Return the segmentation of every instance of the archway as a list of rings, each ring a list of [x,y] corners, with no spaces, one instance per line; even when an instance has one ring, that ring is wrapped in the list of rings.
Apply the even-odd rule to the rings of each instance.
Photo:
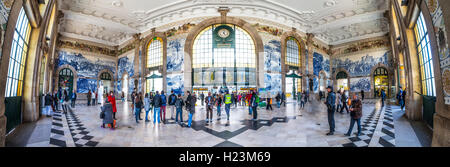
[[[71,97],[74,89],[74,74],[72,70],[68,68],[63,68],[65,69],[60,70],[58,75],[59,75],[58,83],[58,87],[61,92],[68,91],[66,92],[70,95],[68,96]]]
[[[196,37],[193,42],[192,69],[193,86],[194,90],[207,90],[211,92],[219,92],[222,90],[227,90],[235,92],[239,92],[251,88],[257,88],[257,77],[256,50],[254,40],[246,30],[234,24],[212,24],[201,31]]]
[[[243,20],[235,17],[221,16],[223,17],[217,17],[205,20],[194,27],[190,32],[186,39],[185,47],[184,70],[184,86],[186,90],[192,90],[194,82],[192,77],[195,73],[193,69],[194,41],[204,30],[213,25],[222,24],[232,25],[233,26],[238,27],[248,34],[252,38],[250,38],[255,46],[254,52],[255,56],[255,76],[253,80],[256,82],[255,86],[259,88],[264,86],[263,76],[264,72],[264,68],[260,66],[260,62],[263,62],[263,58],[264,48],[262,40],[258,32],[255,27]],[[255,88],[242,88],[245,90],[250,90]],[[240,74],[246,74],[245,72]]]
[[[349,89],[349,77],[347,72],[345,71],[341,71],[337,73],[335,79],[336,77],[336,91],[340,91],[338,90],[345,91],[343,90],[348,91]]]
[[[124,73],[126,74],[123,74],[121,81],[122,84],[120,92],[124,94],[124,99],[127,100],[128,94],[129,90],[128,92],[129,86],[128,87],[129,79],[128,73]]]
[[[375,97],[380,97],[381,93],[381,90],[384,90],[386,94],[386,97],[390,97],[389,90],[389,77],[387,69],[383,67],[379,67],[373,72],[373,76],[374,92]]]
[[[114,91],[114,87],[113,84],[114,82],[112,72],[111,72],[108,70],[103,70],[99,73],[98,80],[98,90],[96,91],[98,95],[98,103],[102,103],[104,100],[103,98],[107,97],[107,93],[108,95],[110,91]]]

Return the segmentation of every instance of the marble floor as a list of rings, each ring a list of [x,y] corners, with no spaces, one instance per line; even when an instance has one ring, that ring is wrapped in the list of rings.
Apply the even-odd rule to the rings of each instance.
[[[363,102],[362,135],[358,137],[354,135],[348,137],[344,135],[348,129],[350,120],[349,114],[335,113],[336,127],[335,136],[326,136],[328,129],[327,115],[324,104],[317,101],[307,102],[305,109],[299,109],[297,103],[293,101],[288,102],[286,107],[277,108],[273,105],[273,111],[269,111],[264,108],[258,108],[258,121],[252,121],[247,107],[242,106],[232,107],[230,114],[230,121],[226,121],[226,116],[223,106],[221,120],[217,121],[216,109],[214,112],[214,120],[212,124],[205,125],[206,109],[199,104],[196,109],[192,128],[177,124],[171,119],[171,111],[166,112],[167,124],[161,124],[142,121],[136,123],[129,103],[124,103],[117,101],[118,112],[117,128],[113,130],[101,128],[101,120],[99,119],[100,105],[94,106],[87,106],[83,104],[78,104],[68,114],[56,113],[53,117],[41,119],[37,122],[24,125],[16,129],[14,134],[7,137],[7,146],[30,147],[425,147],[429,146],[430,135],[423,135],[431,132],[422,132],[424,128],[419,128],[402,116],[404,112],[398,106],[390,105],[382,107],[380,100],[367,99]],[[184,111],[183,120],[187,119],[187,112]],[[353,132],[357,132],[355,126]],[[149,118],[153,120],[153,115]]]

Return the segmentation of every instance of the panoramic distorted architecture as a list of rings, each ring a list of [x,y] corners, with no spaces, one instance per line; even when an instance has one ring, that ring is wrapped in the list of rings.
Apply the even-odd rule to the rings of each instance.
[[[431,147],[450,146],[450,62],[448,40],[450,25],[450,1],[440,0],[247,0],[0,0],[1,21],[0,52],[0,146],[32,147],[133,146],[176,146],[180,147],[201,146],[251,146],[333,147],[337,146],[378,147]],[[362,130],[355,127],[356,136],[347,131],[352,120],[361,119]],[[362,101],[361,117],[355,119],[352,111],[357,101]],[[114,108],[111,116],[99,107],[110,105]],[[171,94],[178,96],[186,106],[180,108]],[[198,140],[185,142],[184,136]],[[328,99],[335,96],[333,104]],[[286,141],[280,144],[272,141]],[[108,126],[115,131],[107,130]]]

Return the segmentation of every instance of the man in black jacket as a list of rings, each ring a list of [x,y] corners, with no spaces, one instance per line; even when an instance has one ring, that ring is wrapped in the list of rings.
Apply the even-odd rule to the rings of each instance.
[[[328,121],[330,128],[330,132],[325,135],[333,135],[335,130],[335,123],[334,116],[336,100],[336,96],[334,92],[333,93],[333,88],[330,86],[328,86],[327,91],[328,91],[328,95],[325,103],[327,107],[328,117]]]
[[[192,119],[193,116],[195,112],[195,106],[197,99],[198,98],[194,95],[196,94],[192,95],[191,95],[190,91],[187,91],[188,96],[186,102],[186,106],[189,112],[189,116],[188,127],[191,127]]]
[[[160,122],[161,124],[160,111],[162,103],[162,101],[161,96],[160,96],[158,91],[156,91],[156,95],[153,98],[152,104],[154,108],[154,123],[155,125],[157,119],[159,124]],[[157,118],[156,119],[156,114],[159,117]]]
[[[348,114],[349,112],[347,104],[347,101],[348,97],[346,96],[345,91],[342,92],[341,101],[343,106],[341,108],[340,113],[343,113],[344,107],[346,110]]]
[[[71,107],[74,108],[75,108],[75,104],[77,97],[76,91],[74,89],[71,99]]]
[[[173,90],[172,90],[170,95],[168,99],[169,105],[169,110],[171,113],[171,117],[172,121],[174,119],[175,107],[175,103],[177,99],[177,96],[175,95]]]

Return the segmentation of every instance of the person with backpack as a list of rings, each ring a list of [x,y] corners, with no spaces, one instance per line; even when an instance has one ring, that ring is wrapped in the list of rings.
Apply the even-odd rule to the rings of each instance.
[[[279,92],[276,97],[275,97],[277,105],[277,108],[280,108],[281,102],[281,96]]]
[[[105,124],[111,126],[111,130],[114,130],[115,126],[114,127],[113,110],[112,104],[108,101],[110,100],[106,99],[102,107],[101,106],[101,111],[100,118],[103,120],[102,123],[101,127],[104,128],[105,128]]]
[[[144,100],[144,104],[145,114],[146,112],[145,117],[145,122],[149,122],[150,120],[148,118],[148,113],[150,112],[151,108],[151,104],[149,96],[148,92],[147,94],[146,92]]]
[[[345,108],[348,114],[349,112],[349,108],[348,110],[347,102],[348,98],[345,93],[345,89],[343,92],[342,90],[341,97],[342,106],[340,112],[341,113],[343,113],[344,109]]]
[[[357,124],[358,132],[357,131],[357,136],[360,136],[361,134],[361,126],[362,108],[362,104],[361,100],[359,100],[356,93],[353,96],[353,100],[352,100],[350,109],[351,113],[351,115],[350,113],[351,119],[350,126],[348,132],[344,135],[349,136],[351,136],[351,132],[356,121]]]
[[[272,104],[272,100],[270,92],[267,94],[266,103],[267,101],[266,106],[266,110],[269,110],[269,107],[271,111],[273,111]]]
[[[158,91],[156,91],[156,93],[154,97],[153,98],[152,104],[154,109],[154,116],[153,123],[156,124],[156,120],[158,120],[158,123],[161,123],[160,113],[161,109],[162,102],[160,101],[162,101]],[[158,118],[155,117],[158,116]]]
[[[216,98],[215,97],[216,101],[216,103],[215,101],[217,108],[217,116],[218,116],[217,120],[221,120],[221,106],[223,101],[222,98],[223,98],[221,94],[218,94]]]
[[[380,94],[382,101],[382,107],[386,106],[385,105],[386,94],[384,90],[385,89],[381,89],[380,93],[381,91],[381,94]]]
[[[250,101],[250,102],[252,109],[253,115],[253,119],[251,120],[256,121],[257,119],[257,108],[259,104],[259,98],[256,92],[254,92],[252,93],[252,97]]]
[[[232,96],[228,93],[230,92],[226,91],[226,95],[224,96],[224,100],[223,100],[225,104],[225,109],[227,116],[227,120],[229,120],[230,113],[230,109],[232,102]]]
[[[183,115],[182,113],[184,104],[181,94],[178,94],[178,96],[175,101],[174,105],[176,108],[176,115],[175,122],[179,123],[180,124],[184,123],[183,122]],[[178,122],[178,116],[180,116],[180,122]]]
[[[193,116],[195,113],[195,105],[197,101],[197,97],[194,95],[196,94],[192,95],[191,95],[190,91],[187,91],[188,96],[186,102],[186,106],[189,112],[188,128],[189,127],[191,127],[192,120]]]
[[[166,111],[167,99],[164,93],[164,91],[161,91],[161,96],[160,94],[161,102],[161,108],[160,115],[162,116],[160,116],[163,123],[165,124],[166,122]]]
[[[205,98],[206,108],[206,124],[208,124],[208,122],[212,123],[213,115],[213,111],[214,103],[215,101],[213,96],[212,98],[211,92],[208,92],[208,96]]]
[[[248,104],[249,111],[249,115],[252,115],[252,108],[250,103],[251,97],[252,99],[252,94],[249,92],[246,96],[246,100]]]
[[[171,113],[171,117],[172,121],[174,119],[174,115],[176,111],[175,110],[176,106],[175,108],[175,103],[177,99],[177,96],[175,95],[173,90],[172,90],[170,95],[168,99],[169,101],[169,110]]]

